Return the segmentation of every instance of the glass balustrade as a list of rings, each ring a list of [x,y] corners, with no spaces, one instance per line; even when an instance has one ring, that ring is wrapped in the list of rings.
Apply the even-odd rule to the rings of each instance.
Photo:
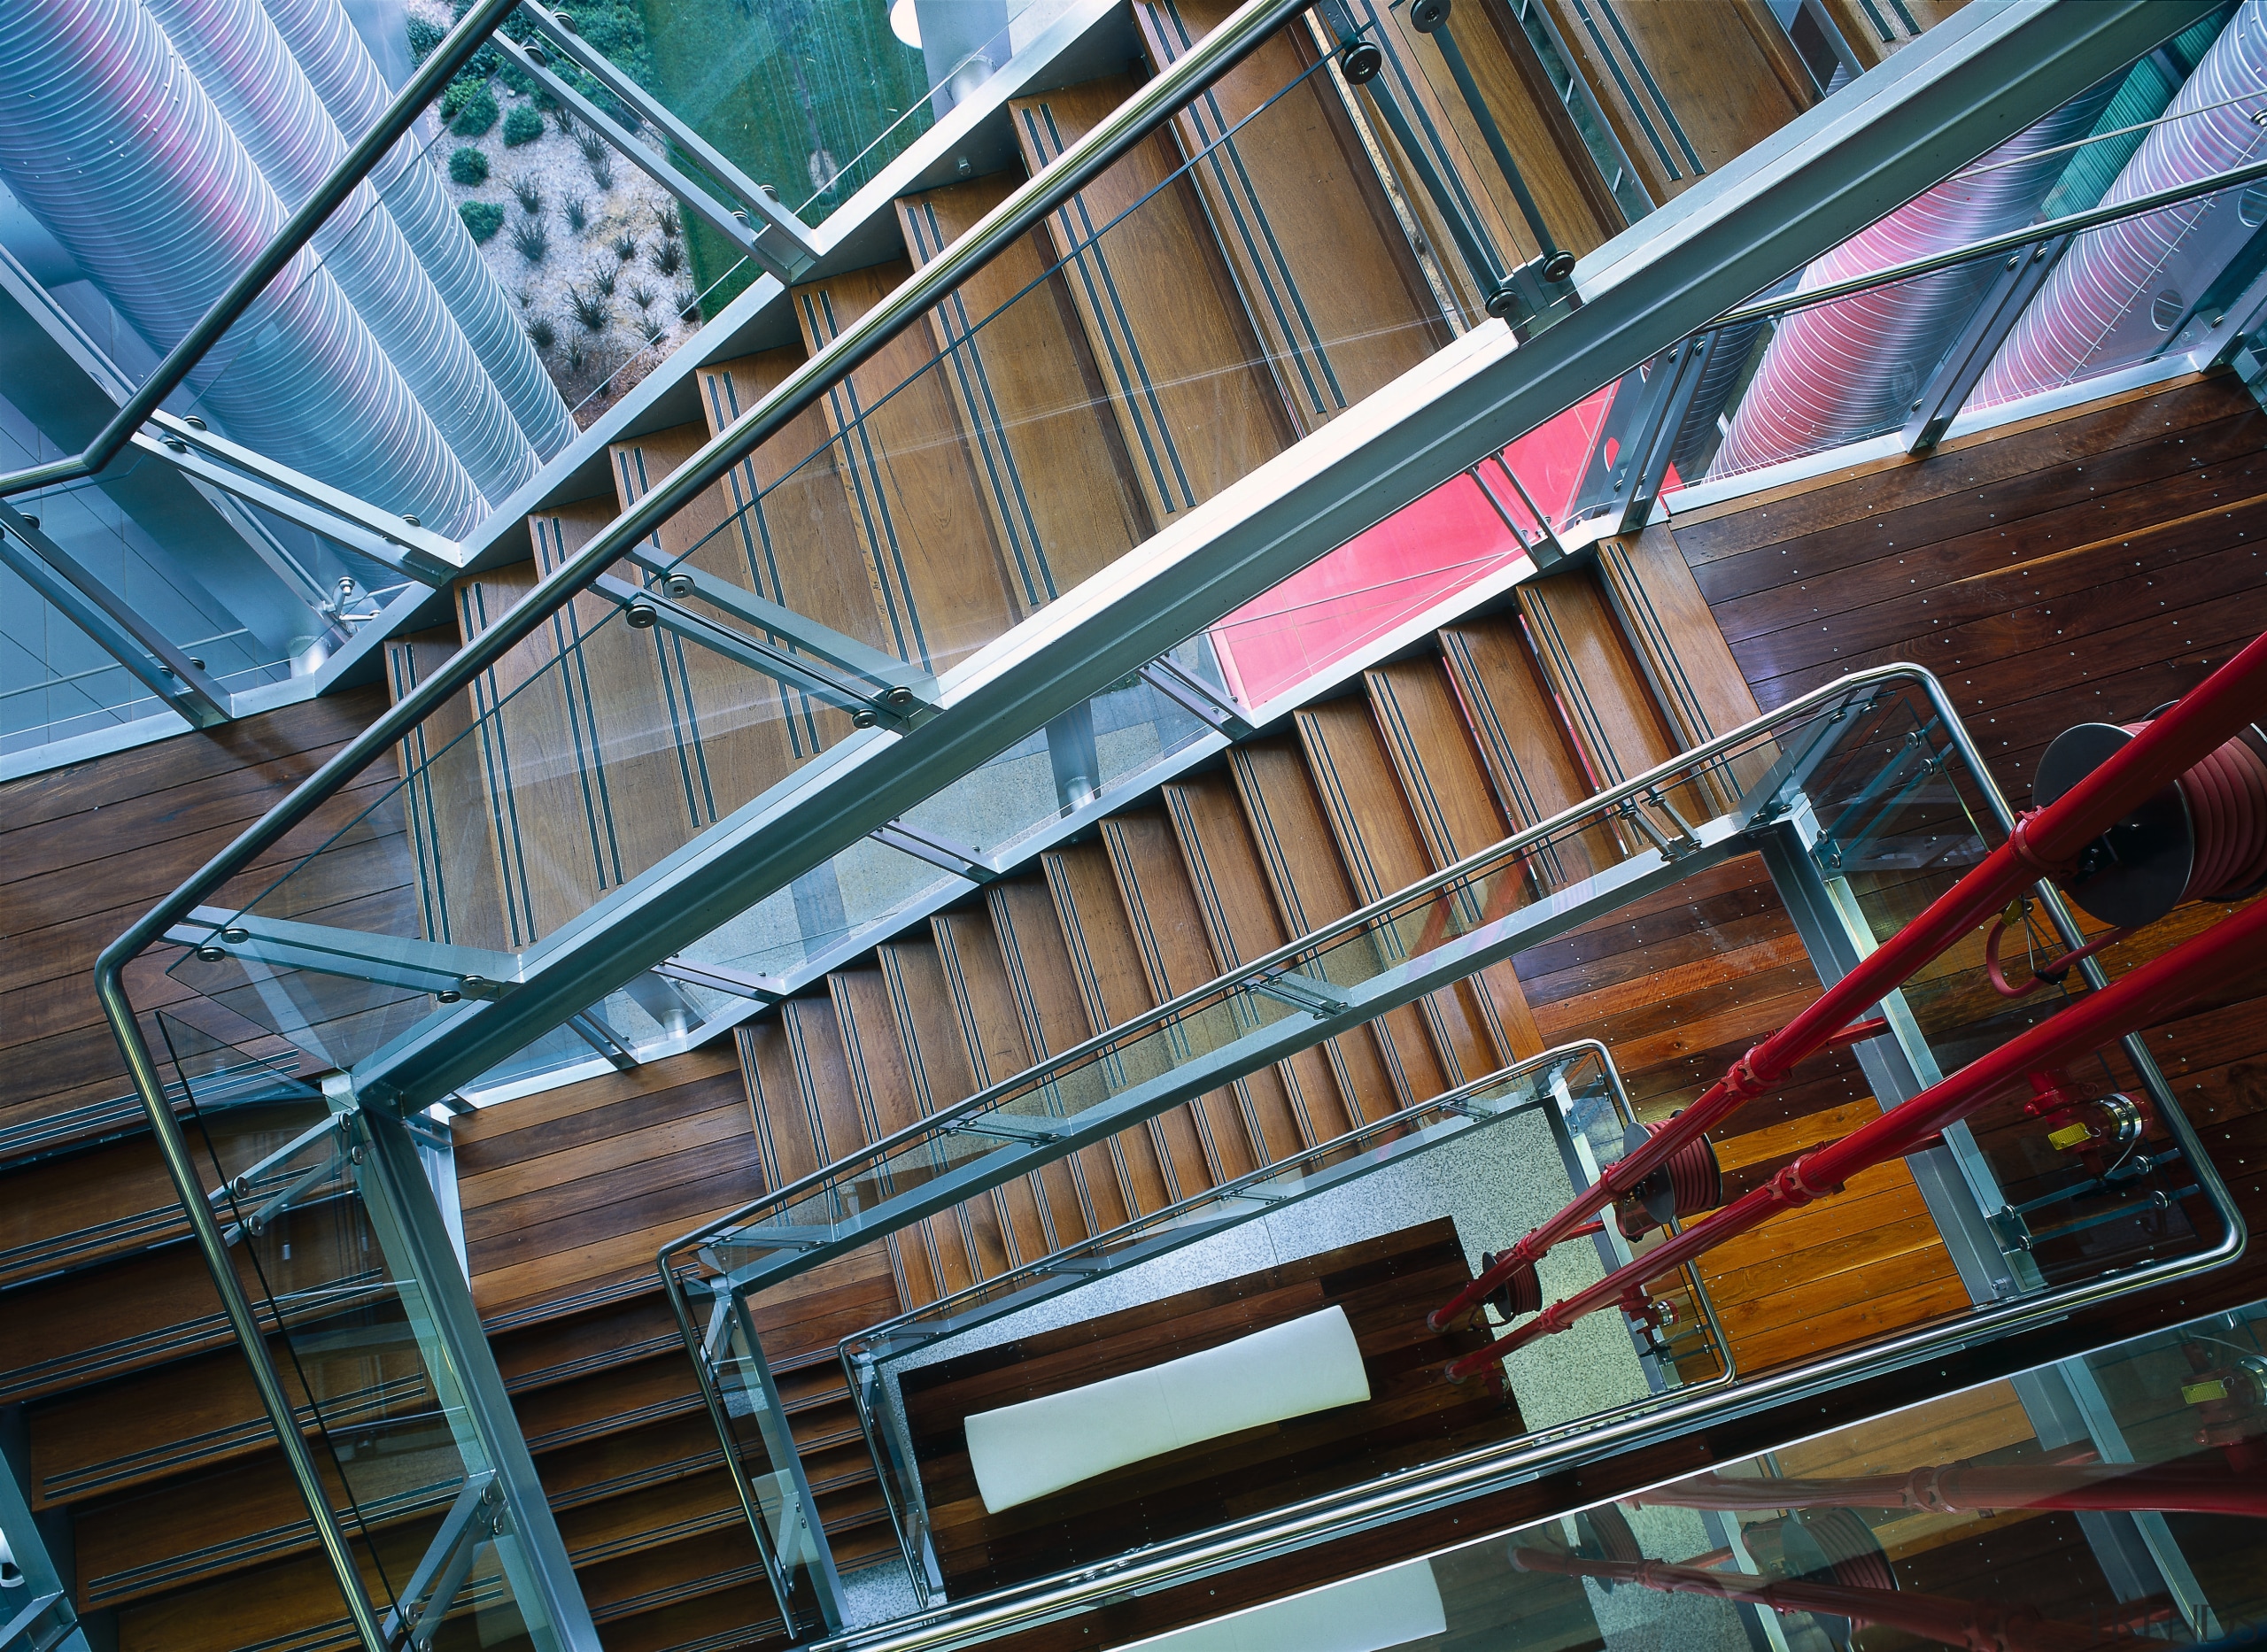
[[[1431,1637],[1439,1644],[1518,1648],[1681,1647],[1814,1652],[1852,1647],[1956,1645],[1993,1637],[2034,1646],[2253,1645],[2267,1628],[2255,1458],[2267,1416],[2261,1409],[2262,1304],[2254,1304],[1736,1460],[1618,1501],[1465,1540],[1296,1595],[1242,1605],[1212,1623],[1132,1643],[1160,1652],[1209,1644],[1329,1644],[1380,1648]]]
[[[922,1460],[936,1455],[938,1441],[914,1438],[901,1387],[919,1371],[1019,1337],[1129,1310],[1267,1260],[1278,1264],[1360,1239],[1411,1208],[1452,1217],[1468,1250],[1507,1247],[1528,1222],[1618,1161],[1636,1115],[1603,1046],[1568,1046],[1366,1123],[1335,1139],[1176,1202],[843,1339],[840,1352],[847,1379],[887,1495],[909,1573],[930,1605],[951,1594],[932,1543]],[[1524,1427],[1568,1431],[1731,1376],[1727,1347],[1698,1277],[1687,1272],[1674,1287],[1688,1315],[1674,1339],[1599,1324],[1585,1336],[1586,1386],[1551,1385],[1542,1361],[1508,1373],[1526,1400],[1481,1424],[1440,1423],[1418,1437],[1419,1456],[1478,1439],[1511,1437]],[[1601,1233],[1554,1264],[1554,1279],[1587,1281],[1630,1258],[1630,1243],[1618,1232]],[[1395,1465],[1395,1447],[1381,1447],[1349,1471],[1362,1478]],[[1057,1548],[1048,1567],[1111,1556]],[[1458,1185],[1493,1190],[1476,1202],[1455,1193]],[[1150,1523],[1153,1538],[1180,1534],[1172,1522]]]
[[[361,1115],[329,1104],[315,1063],[250,1026],[240,1030],[258,1043],[233,1044],[192,1022],[159,1012],[160,1054],[186,1102],[182,1121],[238,1278],[251,1304],[338,1526],[352,1549],[371,1611],[388,1633],[429,1645],[449,1619],[476,1629],[482,1645],[539,1648],[560,1646],[534,1577],[545,1563],[549,1511],[517,1491],[461,1386],[464,1379],[432,1329],[445,1313],[418,1258],[404,1249],[395,1195],[381,1185],[377,1146]],[[445,1127],[421,1118],[407,1127],[434,1139],[429,1152],[446,1155]],[[213,1007],[198,1006],[198,1019],[217,1019]]]
[[[1895,668],[1845,679],[1420,884],[839,1161],[669,1246],[664,1267],[723,1429],[731,1391],[768,1380],[754,1312],[766,1292],[835,1257],[888,1241],[1375,1015],[1737,855],[1761,853],[1823,976],[1836,976],[2002,839],[2011,820],[1934,680]],[[1894,1334],[1858,1328],[1791,1357],[1794,1371],[1894,1355],[1942,1336],[1989,1336],[2016,1322],[1985,1311],[2125,1291],[2220,1259],[2240,1226],[2155,1066],[2113,1047],[2101,1060],[2124,1092],[2074,1137],[2008,1097],[1910,1161],[1940,1249],[1975,1306],[1923,1303]],[[848,1340],[844,1355],[917,1580],[942,1589],[917,1465],[924,1456],[879,1368],[998,1339],[994,1322],[1047,1307],[1037,1324],[1079,1318],[1067,1299],[1102,1276],[1201,1239],[1334,1184],[1338,1167],[1383,1162],[1468,1124],[1467,1094],[1454,1093],[1058,1251]],[[2010,1037],[2028,1017],[1973,991],[1975,941],[1887,999],[1858,1047],[1884,1108]],[[1708,1301],[1714,1292],[1754,1294],[1744,1270],[1779,1264],[1729,1251],[1648,1287],[1649,1302],[1628,1319],[1657,1397],[1712,1382],[1748,1383]],[[1595,1370],[1598,1348],[1567,1337],[1518,1350],[1503,1378],[1525,1421],[1503,1447],[1548,1456],[1563,1437],[1551,1405],[1568,1370]],[[1629,1108],[1581,1110],[1562,1100],[1560,1149],[1570,1181],[1479,1245],[1505,1246],[1621,1155]],[[788,1471],[788,1447],[741,1440],[750,1483]],[[1595,1236],[1606,1266],[1631,1256],[1615,1223]],[[1547,1299],[1581,1287],[1552,1274],[1566,1254],[1554,1250],[1541,1281]],[[2070,926],[2067,911],[2043,895],[2045,921]],[[1786,1381],[1791,1355],[1779,1354],[1771,1380]],[[717,1327],[739,1327],[725,1357]],[[1087,1315],[1124,1305],[1106,1293]],[[1539,1305],[1505,1301],[1506,1318]]]

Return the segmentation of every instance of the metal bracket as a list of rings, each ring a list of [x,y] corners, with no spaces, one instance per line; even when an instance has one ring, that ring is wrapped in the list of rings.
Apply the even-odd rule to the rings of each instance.
[[[212,728],[233,718],[232,696],[192,660],[27,517],[4,502],[0,504],[0,560],[196,728]]]
[[[588,1008],[569,1018],[567,1026],[619,1071],[628,1071],[638,1065],[636,1054],[594,1008]]]
[[[1500,452],[1469,467],[1467,472],[1513,536],[1532,558],[1538,573],[1548,572],[1566,560],[1569,552],[1558,536],[1555,523],[1542,511]],[[1491,467],[1504,475],[1535,527],[1536,537],[1530,543],[1527,533],[1486,479]]]
[[[468,1580],[478,1544],[503,1532],[507,1525],[502,1488],[493,1471],[472,1475],[464,1484],[398,1599],[380,1625],[389,1645],[411,1652],[429,1652],[447,1610]]]
[[[569,18],[531,0],[522,0],[522,9],[551,44],[631,108],[741,203],[749,214],[764,221],[754,233],[750,250],[761,264],[785,282],[793,282],[816,262],[821,253],[804,223],[762,185],[749,180],[739,167],[606,56],[578,37]]]
[[[1001,876],[1000,870],[977,851],[939,836],[928,833],[901,820],[888,823],[868,835],[871,839],[973,883],[988,883]]]
[[[614,575],[600,575],[589,589],[624,608],[626,623],[637,630],[659,627],[773,679],[789,683],[852,714],[860,727],[885,722],[900,732],[916,727],[936,709],[907,679],[917,675],[901,666],[878,682],[860,670],[861,681],[846,675],[824,656],[811,659],[766,637],[750,636],[685,607],[678,596],[695,597],[731,612],[747,607],[749,622],[796,643],[799,630],[824,631],[786,611],[745,595],[738,601],[724,601],[722,582],[705,581],[690,570],[671,569],[659,590],[638,587]],[[851,639],[836,637],[837,650]]]
[[[934,710],[938,698],[936,682],[930,674],[779,604],[762,598],[733,583],[669,558],[647,544],[631,549],[624,560],[661,579],[663,594],[680,599],[688,596],[729,613],[775,639],[784,640],[801,654],[812,656],[871,686],[855,690],[862,699],[898,696],[892,704],[911,708],[902,713],[909,726]]]
[[[1900,438],[1908,453],[1930,452],[1941,439],[2001,345],[2070,243],[2070,236],[2059,235],[2008,256],[1987,290],[1911,405]]]
[[[1633,822],[1666,860],[1675,861],[1702,848],[1701,841],[1657,787],[1625,801],[1618,813]],[[1674,838],[1663,834],[1639,804],[1648,803],[1667,815],[1677,831]]]
[[[267,917],[212,907],[200,907],[166,931],[166,940],[192,949],[201,961],[265,964],[274,969],[301,969],[429,992],[446,1004],[463,999],[491,1000],[505,997],[521,980],[520,955]]]
[[[1012,1123],[1003,1123],[998,1111],[979,1115],[964,1121],[945,1123],[941,1128],[943,1134],[972,1135],[1027,1147],[1059,1140],[1064,1133],[1064,1124],[1029,1119]]]
[[[1634,439],[1635,457],[1625,454],[1624,474],[1632,478],[1622,508],[1619,532],[1628,534],[1642,531],[1651,515],[1693,401],[1721,335],[1713,328],[1671,347],[1664,359],[1657,358],[1648,390],[1646,414]]]
[[[224,1243],[232,1247],[248,1236],[257,1236],[277,1216],[316,1186],[339,1173],[351,1159],[359,1161],[360,1149],[342,1140],[332,1143],[329,1152],[321,1161],[297,1175],[239,1223],[232,1223],[221,1231]],[[242,1200],[258,1194],[275,1170],[321,1139],[337,1132],[344,1114],[334,1114],[207,1194],[207,1200],[218,1209],[225,1200]]]
[[[463,550],[457,543],[409,518],[386,511],[212,432],[200,421],[160,412],[151,417],[162,434],[155,439],[137,434],[135,443],[186,472],[349,546],[426,584],[442,585],[463,572]]]
[[[1232,741],[1244,739],[1255,730],[1234,704],[1167,656],[1162,656],[1141,668],[1138,675],[1153,688]]]
[[[1244,984],[1252,991],[1308,1013],[1317,1019],[1326,1019],[1349,1009],[1351,1001],[1346,992],[1334,984],[1301,972],[1281,969]]]
[[[754,976],[721,965],[697,963],[674,957],[654,966],[649,974],[749,1000],[769,1006],[781,1002],[789,995],[789,986],[778,977]]]

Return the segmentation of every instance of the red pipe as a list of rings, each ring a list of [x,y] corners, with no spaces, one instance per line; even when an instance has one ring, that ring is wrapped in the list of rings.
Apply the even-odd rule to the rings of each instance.
[[[2010,838],[1785,1025],[1746,1053],[1698,1100],[1496,1260],[1497,1263],[1428,1317],[1430,1328],[1441,1331],[1474,1308],[1520,1266],[1530,1265],[1585,1219],[1627,1195],[1683,1144],[1716,1126],[1828,1043],[1862,1009],[1876,1002],[2028,884],[2068,869],[2085,848],[2138,806],[2209,756],[2267,706],[2267,635],[2248,645],[2054,804],[2019,818]]]
[[[1801,1206],[1841,1190],[1850,1178],[1872,1166],[1908,1154],[2031,1073],[2057,1069],[2070,1058],[2161,1020],[2184,1002],[2257,966],[2267,938],[2267,901],[2255,903],[2099,992],[2092,992],[1848,1136],[1797,1158],[1765,1184],[1580,1293],[1543,1310],[1535,1319],[1485,1348],[1449,1364],[1446,1375],[1459,1381],[1527,1343],[1565,1329],[1579,1317],[1617,1301],[1635,1308],[1644,1304],[1644,1285],[1762,1223],[1782,1208]]]
[[[1726,1510],[1845,1507],[1961,1515],[2018,1509],[2117,1511],[2158,1511],[2267,1518],[2267,1478],[2237,1476],[2214,1457],[2151,1465],[2108,1465],[2080,1467],[1949,1465],[1921,1468],[1906,1474],[1884,1474],[1832,1478],[1729,1478],[1701,1474],[1632,1500],[1642,1504]]]
[[[2105,1637],[2086,1627],[2045,1619],[2030,1605],[2007,1609],[1997,1604],[1907,1592],[1766,1578],[1650,1561],[1588,1560],[1515,1547],[1509,1558],[1517,1569],[1636,1584],[1660,1592],[1691,1593],[1762,1605],[1780,1613],[1803,1612],[1847,1617],[1857,1623],[1876,1624],[1974,1652],[2080,1652],[2101,1646]]]

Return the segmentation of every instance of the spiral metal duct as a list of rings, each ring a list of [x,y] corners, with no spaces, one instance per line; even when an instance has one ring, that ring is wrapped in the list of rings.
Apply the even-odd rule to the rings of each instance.
[[[2256,190],[2219,193],[2089,232],[2076,240],[2019,320],[1978,385],[1970,405],[1990,405],[2058,386],[2124,362],[2145,359],[2163,346],[2266,217]],[[2105,195],[2106,206],[2257,159],[2267,151],[2267,132],[2253,118],[2267,107],[2267,8],[2261,0],[2246,0]]]
[[[377,195],[366,181],[318,232],[313,244],[323,262],[489,501],[499,500],[536,474],[534,451]],[[143,0],[174,45],[286,207],[297,209],[344,158],[347,145],[282,37],[254,0]]]
[[[1711,475],[1735,474],[1836,445],[1900,425],[1923,379],[1948,347],[1999,266],[1962,267],[1858,295],[1783,317],[1710,468]],[[2068,161],[2068,155],[2043,153],[2088,133],[2116,89],[2115,80],[2070,103],[1998,147],[1976,166],[1935,187],[1808,266],[1796,290],[1811,289],[2028,223]]]
[[[159,350],[178,341],[283,225],[287,212],[151,15],[135,0],[43,0],[0,6],[0,175],[124,316]],[[239,441],[377,504],[449,532],[464,532],[481,504],[471,479],[330,275],[305,251],[276,279],[189,381],[203,404]]]
[[[369,177],[538,454],[547,460],[574,439],[577,428],[496,280],[414,142],[406,137],[374,166]],[[265,9],[347,141],[360,140],[387,106],[392,96],[339,0],[266,0]]]
[[[364,182],[315,234],[315,251],[446,440],[482,493],[495,502],[535,475],[535,453],[499,393],[373,188]],[[298,207],[347,155],[347,143],[266,12],[252,0],[143,0],[284,205]]]

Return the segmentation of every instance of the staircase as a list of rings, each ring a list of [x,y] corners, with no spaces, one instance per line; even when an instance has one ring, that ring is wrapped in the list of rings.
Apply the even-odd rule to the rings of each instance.
[[[1038,855],[1036,866],[1003,877],[737,1031],[765,1185],[779,1189],[1174,998],[1670,757],[1694,741],[1652,693],[1646,661],[1617,614],[1616,592],[1636,596],[1629,551],[1619,545],[1601,568],[1523,583],[1512,610],[1459,621],[1270,730]],[[891,1274],[902,1308],[916,1308],[1260,1168],[1540,1051],[1547,1043],[1513,966],[1505,962],[1134,1126],[891,1237]],[[1537,879],[1562,888],[1651,845],[1620,822],[1571,841]],[[1661,656],[1681,684],[1705,683],[1723,728],[1737,680],[1719,642],[1711,659],[1683,632],[1684,652]]]
[[[660,529],[646,570],[624,566],[614,594],[584,594],[487,675],[456,715],[429,717],[414,746],[409,831],[420,861],[427,938],[517,951],[837,745],[870,710],[746,664],[751,598],[811,621],[917,703],[922,686],[1436,351],[1482,315],[1487,299],[1390,126],[1412,117],[1480,227],[1513,263],[1537,251],[1434,38],[1360,5],[1344,21],[1378,33],[1393,51],[1374,86],[1350,84],[1316,19],[1288,26]],[[892,229],[903,255],[805,280],[740,336],[762,346],[693,371],[700,421],[641,431],[610,446],[613,495],[548,505],[528,520],[533,560],[459,580],[454,625],[391,645],[389,677],[398,698],[593,536],[1118,105],[1139,81],[1115,75],[1009,101],[1015,150],[1005,168],[900,198],[867,257],[885,251]],[[1569,112],[1576,82],[1553,83],[1536,43],[1577,25],[1474,11],[1454,26],[1465,58],[1562,245],[1587,251],[1626,221]],[[889,907],[899,891],[820,868],[762,931],[777,974]],[[1686,123],[1714,131],[1709,165],[1730,158],[1799,110],[1783,93],[1737,111],[1697,81],[1676,89]],[[1225,0],[1143,0],[1131,10],[1149,67],[1166,68],[1234,10]],[[952,807],[940,864],[1031,824],[1021,797]],[[1059,796],[1078,797],[1079,742],[1061,729],[1047,739]],[[669,607],[643,632],[618,619],[637,586]],[[1766,70],[1738,28],[1711,48],[1726,65]],[[664,562],[690,580],[649,583]],[[450,736],[477,734],[432,762]]]
[[[1404,154],[1304,22],[1282,34],[669,524],[656,552],[901,665],[909,681],[946,669],[1427,357],[1480,316],[1485,299]],[[1638,539],[1457,621],[844,966],[709,1048],[561,1093],[543,1150],[607,1152],[664,1103],[669,1142],[610,1176],[696,1157],[735,1200],[778,1187],[1667,757],[1754,711],[1680,557]],[[29,1404],[35,1501],[76,1524],[81,1606],[117,1610],[121,1648],[346,1647],[353,1637],[161,1169],[104,1071],[69,1097],[93,1109],[0,1149],[39,1200],[14,1201],[0,1262],[9,1334],[0,1402]],[[845,737],[851,712],[667,631],[626,629],[616,600],[586,592],[483,678],[457,726],[429,718],[406,771],[481,721],[401,799],[415,882],[346,894],[416,908],[419,934],[460,946],[523,948]],[[848,1571],[897,1552],[834,1352],[837,1339],[1487,1073],[1545,1045],[1521,980],[1503,964],[901,1233],[870,1271],[837,1268],[760,1325],[838,1563]],[[485,1323],[523,1432],[609,1652],[764,1645],[777,1612],[669,1313],[652,1284],[650,1241],[599,1290],[508,1301]],[[388,645],[388,685],[398,698],[700,445],[1115,107],[1136,82],[1122,74],[1016,98],[1009,165],[895,203],[901,255],[796,286],[770,336],[695,373],[700,417],[614,443],[611,495],[548,506],[528,520],[532,560],[459,580],[451,624]],[[1457,35],[1561,243],[1585,252],[1626,220],[1574,111],[1617,86],[1602,59],[1556,80],[1534,40],[1581,27],[1580,4],[1466,5]],[[1389,32],[1400,94],[1436,131],[1491,235],[1517,262],[1538,252],[1432,42],[1365,3],[1352,19]],[[312,1376],[334,1446],[431,1401],[381,1359],[352,1381]],[[1151,71],[1172,63],[1232,9],[1221,0],[1138,0],[1132,15]],[[414,1567],[448,1499],[410,1491],[361,1515],[394,1582]],[[804,952],[886,904],[824,868],[793,892]],[[288,782],[352,732],[333,702],[308,708],[303,741],[242,757]],[[147,905],[260,807],[230,796],[190,823],[217,842],[116,899]],[[1075,737],[1035,747],[1041,793],[1076,800],[1100,782]],[[1667,88],[1683,112],[1731,103],[1754,48],[1724,37],[1725,74]],[[501,1190],[523,1172],[472,1120],[459,1126],[460,1170]],[[275,1146],[281,1124],[245,1112],[216,1125],[215,1152],[232,1166]],[[1551,872],[1575,880],[1644,845],[1601,830]],[[1727,113],[1717,165],[1795,111]],[[344,825],[391,783],[375,770],[317,818]],[[349,1235],[329,1234],[298,1260],[352,1278]],[[475,1273],[516,1237],[474,1231]],[[160,979],[136,1003],[174,1005],[186,991]]]

